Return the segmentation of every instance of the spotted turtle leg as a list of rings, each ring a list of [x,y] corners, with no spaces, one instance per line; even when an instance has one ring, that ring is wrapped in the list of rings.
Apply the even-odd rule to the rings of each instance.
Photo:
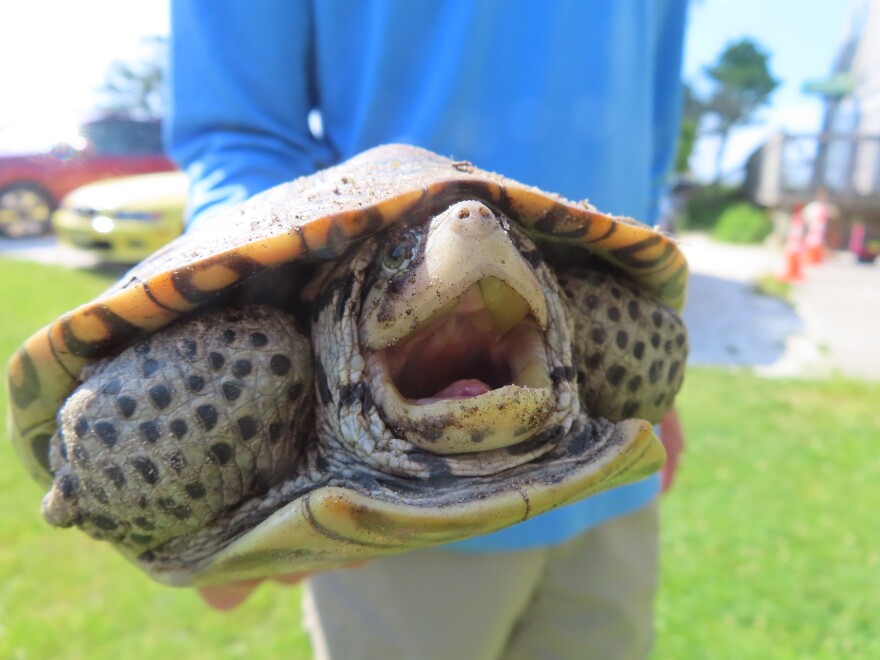
[[[686,329],[680,317],[668,306],[623,277],[614,274],[577,268],[568,268],[557,271],[557,277],[565,294],[569,317],[573,324],[573,363],[577,368],[579,393],[582,404],[588,414],[615,422],[631,418],[641,418],[656,424],[671,406],[683,380],[688,348]]]
[[[77,525],[92,536],[141,551],[200,529],[244,501],[262,493],[290,476],[312,422],[312,369],[309,338],[298,331],[293,319],[274,307],[253,305],[244,308],[215,311],[176,323],[95,366],[84,383],[68,398],[58,415],[58,430],[51,443],[50,459],[55,480],[43,503],[44,518],[58,526]]]

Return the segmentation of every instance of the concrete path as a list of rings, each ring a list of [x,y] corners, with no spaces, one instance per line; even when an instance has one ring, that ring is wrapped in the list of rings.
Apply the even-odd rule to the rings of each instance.
[[[834,367],[844,373],[868,379],[880,379],[880,265],[857,264],[850,255],[838,254],[821,266],[807,270],[805,283],[794,286],[794,302],[804,324],[804,334],[818,344]]]
[[[681,238],[682,247],[688,257],[693,274],[684,315],[688,325],[692,349],[690,363],[753,366],[760,373],[770,376],[826,376],[837,372],[859,378],[880,379],[880,267],[856,263],[848,253],[834,254],[822,265],[806,269],[804,280],[792,286],[793,306],[754,291],[752,282],[762,275],[779,273],[782,269],[781,252],[762,247],[741,247],[717,243],[702,235],[686,235]]]

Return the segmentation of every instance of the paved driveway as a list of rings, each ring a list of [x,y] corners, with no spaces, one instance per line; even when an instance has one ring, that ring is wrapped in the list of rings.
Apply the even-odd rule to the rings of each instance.
[[[782,255],[777,251],[759,247],[742,247],[719,244],[699,235],[686,235],[681,240],[693,274],[685,315],[691,338],[691,364],[748,365],[767,375],[792,376],[820,376],[838,372],[861,378],[880,379],[880,267],[855,263],[848,253],[833,254],[823,265],[806,269],[804,280],[792,286],[793,306],[755,292],[750,284],[760,275],[778,273],[782,268]]]

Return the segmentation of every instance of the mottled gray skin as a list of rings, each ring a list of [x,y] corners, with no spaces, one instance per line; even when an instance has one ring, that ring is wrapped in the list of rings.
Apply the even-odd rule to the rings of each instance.
[[[122,352],[117,358],[99,363],[86,382],[72,394],[59,413],[59,431],[53,439],[50,459],[56,481],[42,504],[45,518],[55,526],[77,525],[95,538],[135,548],[150,548],[175,537],[196,531],[245,500],[261,494],[287,476],[301,449],[296,441],[312,427],[312,375],[308,341],[294,327],[287,315],[267,306],[251,306],[245,310],[224,310],[183,322]]]
[[[607,273],[576,268],[558,269],[557,278],[564,293],[568,316],[573,324],[573,361],[576,366],[580,397],[588,415],[616,421],[636,417],[657,423],[671,406],[683,382],[688,346],[686,329],[680,317],[664,303],[620,277]]]
[[[358,484],[383,501],[431,501],[430,488],[437,488],[437,501],[473,496],[477,487],[492,492],[492,479],[520,473],[513,469],[554,450],[572,432],[591,428],[597,443],[610,438],[611,423],[637,416],[656,423],[668,409],[682,381],[687,342],[682,322],[665,304],[616,275],[566,266],[555,272],[528,238],[502,217],[501,226],[534,271],[550,313],[544,339],[555,404],[541,430],[508,447],[469,454],[434,455],[409,443],[394,430],[408,423],[375,406],[387,384],[367,377],[357,335],[362,301],[373,287],[385,287],[384,295],[394,295],[388,281],[402,275],[383,268],[381,245],[394,244],[397,231],[417,237],[401,269],[419,264],[429,228],[397,228],[388,235],[364,242],[347,260],[325,268],[307,289],[311,339],[299,331],[293,317],[264,305],[212,312],[175,324],[98,366],[62,407],[50,455],[55,481],[44,501],[44,517],[58,526],[77,525],[95,538],[108,540],[143,560],[198,561],[220,549],[284,505],[319,485]]]

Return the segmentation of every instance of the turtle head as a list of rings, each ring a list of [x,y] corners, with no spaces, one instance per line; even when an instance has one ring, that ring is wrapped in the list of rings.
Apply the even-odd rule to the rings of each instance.
[[[545,341],[550,315],[542,284],[510,234],[510,223],[479,201],[461,201],[420,226],[402,228],[379,246],[372,269],[372,284],[365,297],[358,328],[360,346],[365,355],[367,376],[374,401],[382,408],[390,427],[412,444],[438,454],[480,452],[524,442],[544,426],[554,409],[551,368]]]

